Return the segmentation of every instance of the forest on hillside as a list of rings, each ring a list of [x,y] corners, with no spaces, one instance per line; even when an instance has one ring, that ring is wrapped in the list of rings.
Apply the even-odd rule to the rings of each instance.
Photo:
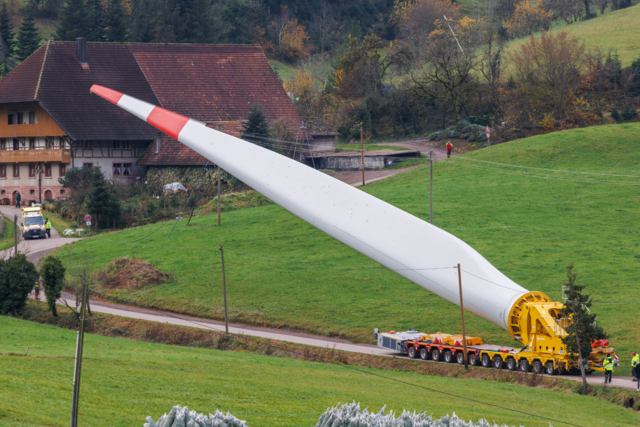
[[[624,16],[615,11],[630,8],[640,19],[634,0],[381,0],[357,0],[349,2],[325,0],[0,0],[0,76],[8,73],[42,44],[46,28],[53,40],[72,41],[79,37],[104,42],[259,44],[287,75],[279,75],[302,117],[320,117],[338,130],[345,141],[358,137],[361,127],[368,139],[425,134],[455,126],[465,131],[456,135],[475,143],[484,126],[494,126],[496,140],[506,140],[534,133],[613,120],[617,122],[636,120],[640,85],[640,52],[635,53],[631,66],[623,66],[616,49],[587,46],[572,33],[561,30],[618,13],[608,26],[619,26]],[[271,132],[280,139],[293,138],[285,132]]]

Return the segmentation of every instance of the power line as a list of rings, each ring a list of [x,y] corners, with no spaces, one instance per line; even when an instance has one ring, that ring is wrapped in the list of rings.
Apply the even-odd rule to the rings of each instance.
[[[551,169],[518,165],[508,164],[489,161],[476,159],[457,157],[456,160],[461,160],[478,162],[496,165],[503,166],[518,168],[546,171],[552,172],[573,174],[592,175],[600,176],[621,177],[640,178],[640,175],[633,175],[611,174],[589,172],[571,171]]]
[[[502,170],[495,168],[490,168],[472,165],[461,164],[457,159],[455,160],[449,159],[445,164],[472,169],[489,171],[512,175],[529,177],[561,181],[586,183],[597,184],[602,184],[625,185],[636,186],[640,185],[640,182],[637,183],[625,181],[607,181],[593,180],[575,179],[555,177],[532,174],[524,172],[514,172]]]
[[[464,269],[460,269],[463,271],[468,274],[477,278],[484,281],[500,287],[511,290],[517,292],[522,292],[522,289],[516,289],[505,286],[489,280],[485,279],[470,272]]]
[[[580,427],[579,425],[556,419],[503,406],[459,395],[413,383],[384,375],[368,370],[357,368],[353,366],[343,364],[318,356],[311,355],[283,347],[272,344],[269,338],[265,345],[288,353],[293,354],[309,359],[317,360],[357,372],[370,375],[409,386],[422,389],[430,392],[442,394],[447,396],[472,402],[528,416],[573,426]],[[225,333],[225,331],[214,327],[210,324],[205,324],[173,315],[164,312],[161,314],[174,318],[218,332]],[[243,334],[231,333],[228,335],[233,335],[240,338],[257,341],[256,337],[251,337]],[[117,300],[126,301],[119,298],[106,296]],[[107,295],[96,291],[90,291],[92,292]]]

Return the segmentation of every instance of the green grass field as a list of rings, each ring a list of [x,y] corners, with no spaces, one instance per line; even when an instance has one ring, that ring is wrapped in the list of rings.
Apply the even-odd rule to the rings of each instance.
[[[629,375],[629,352],[640,349],[640,326],[637,321],[638,278],[640,273],[638,178],[569,174],[531,169],[518,169],[462,159],[474,159],[534,167],[596,173],[639,175],[640,153],[640,123],[586,128],[548,134],[498,145],[434,164],[434,223],[470,244],[506,275],[529,290],[542,291],[559,301],[567,263],[573,262],[596,303],[593,308],[601,325],[611,334],[611,342],[621,353],[622,375]],[[371,342],[373,329],[407,329],[412,325],[422,331],[460,333],[459,308],[366,258],[275,205],[226,212],[218,229],[215,214],[193,218],[191,227],[181,221],[167,240],[171,222],[128,230],[78,242],[57,251],[69,266],[86,254],[91,269],[97,271],[119,256],[133,256],[148,260],[175,277],[171,283],[132,291],[110,291],[115,295],[148,307],[163,308],[204,317],[223,318],[219,244],[225,244],[226,274],[230,315],[233,321],[283,327]],[[421,218],[429,219],[429,168],[423,167],[366,186],[364,190]],[[488,342],[509,344],[513,341],[506,331],[470,313],[467,318],[467,334],[483,337]]]
[[[592,49],[598,46],[605,52],[609,50],[617,51],[624,67],[631,65],[629,64],[640,57],[640,3],[626,9],[606,13],[590,20],[577,22],[566,26],[563,21],[554,23],[550,31],[551,33],[566,31],[570,34],[575,36],[584,43],[587,49]],[[524,37],[513,41],[508,44],[507,52],[512,52],[529,39],[529,37]]]
[[[185,405],[200,412],[229,411],[252,426],[313,426],[326,407],[355,400],[376,411],[386,404],[388,410],[400,411],[404,409],[426,411],[437,417],[454,412],[463,418],[476,420],[482,417],[503,424],[548,427],[547,421],[409,386],[334,365],[243,353],[143,343],[88,334],[85,341],[79,416],[80,426],[142,426],[145,416],[152,415],[156,419],[176,404]],[[76,332],[0,316],[0,426],[65,426],[69,421]],[[458,395],[473,397],[508,408],[528,412],[585,426],[634,426],[640,423],[640,413],[595,398],[529,387],[524,399],[522,386],[488,381],[420,376],[410,373],[364,369],[369,372]],[[28,357],[22,357],[28,346]]]

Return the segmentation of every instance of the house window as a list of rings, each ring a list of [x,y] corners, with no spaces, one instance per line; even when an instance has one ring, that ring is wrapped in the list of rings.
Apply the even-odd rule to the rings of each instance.
[[[86,168],[92,169],[93,165],[93,163],[83,163],[83,167],[88,167]]]
[[[65,194],[65,190],[63,189],[61,189],[60,192],[60,194]]]
[[[30,193],[31,195],[35,194],[35,190],[34,189],[30,189]]]
[[[5,149],[6,151],[6,140],[4,139],[0,139],[0,150],[4,151]]]
[[[122,164],[120,163],[113,163],[113,176],[120,176],[122,173]]]
[[[32,111],[28,113],[29,119],[29,124],[35,124],[37,123],[36,112],[34,111]]]
[[[19,164],[14,164],[13,167],[13,177],[15,178],[19,178],[20,174],[19,172],[20,172]]]
[[[12,125],[17,124],[17,118],[16,113],[9,113],[8,116],[8,125]]]
[[[92,142],[86,141],[85,140],[83,148],[87,149],[91,149],[91,143]]]
[[[66,172],[66,165],[64,164],[60,164],[59,169],[59,175],[61,176],[65,176]]]
[[[36,148],[36,139],[34,138],[30,138],[29,141],[29,149],[31,150],[35,150]]]
[[[55,148],[55,144],[54,137],[45,137],[46,145],[46,149],[51,149]]]
[[[36,165],[32,163],[30,163],[29,166],[29,177],[35,177],[36,173]]]
[[[121,147],[120,141],[113,141],[113,148],[116,149],[120,149]]]
[[[129,149],[130,147],[130,142],[126,141],[123,141],[122,144],[122,148],[125,149]]]
[[[123,175],[126,176],[130,176],[131,174],[131,163],[124,163],[123,166]]]
[[[6,165],[2,164],[0,166],[0,178],[6,178]]]
[[[17,151],[18,149],[19,151],[19,140],[16,138],[14,138],[13,141],[13,150]]]
[[[47,177],[51,177],[52,175],[52,169],[51,164],[45,164],[45,176]]]

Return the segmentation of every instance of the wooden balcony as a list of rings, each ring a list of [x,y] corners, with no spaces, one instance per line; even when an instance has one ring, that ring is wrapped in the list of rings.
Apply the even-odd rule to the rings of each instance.
[[[47,149],[25,150],[8,150],[0,151],[0,163],[26,163],[49,162],[54,162],[71,163],[71,150],[67,148],[68,149]]]

